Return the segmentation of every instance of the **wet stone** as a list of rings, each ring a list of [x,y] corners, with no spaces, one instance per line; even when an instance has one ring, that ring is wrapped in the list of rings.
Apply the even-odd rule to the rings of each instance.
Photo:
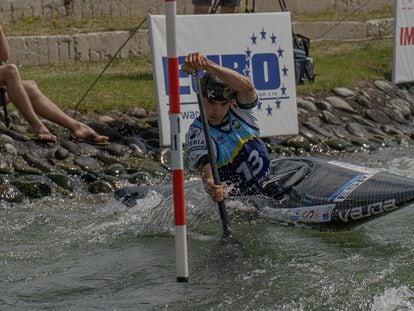
[[[56,173],[54,174],[48,174],[47,177],[51,180],[57,185],[62,188],[73,192],[74,188],[73,182],[65,175]]]
[[[150,183],[152,179],[152,176],[147,172],[137,172],[132,174],[131,174],[128,179],[129,182],[134,184],[141,185],[146,185]]]
[[[60,160],[64,160],[68,158],[70,153],[69,152],[66,148],[60,147],[55,151],[54,157],[55,156],[56,159]]]
[[[19,153],[17,149],[13,144],[7,143],[5,145],[4,143],[4,148],[7,154],[14,156],[17,156]]]
[[[50,195],[52,191],[51,187],[49,183],[43,176],[33,175],[27,175],[25,176],[21,176],[17,179],[11,181],[11,184],[17,188],[24,196],[32,198],[39,198]]]
[[[38,169],[45,173],[49,173],[54,171],[54,168],[49,164],[42,159],[43,158],[36,157],[28,153],[23,154],[23,157],[30,166]]]
[[[125,172],[125,167],[122,165],[118,163],[115,163],[110,165],[104,169],[104,173],[113,176],[119,176]]]
[[[332,138],[325,141],[324,142],[325,144],[331,148],[336,150],[341,151],[345,150],[351,146],[352,145],[348,142],[342,139],[336,138]]]
[[[116,143],[112,143],[105,147],[105,150],[112,155],[117,156],[123,156],[127,154],[129,150],[129,148],[124,145]]]
[[[309,142],[305,137],[298,135],[295,136],[290,138],[289,138],[283,142],[282,141],[282,145],[289,147],[292,147],[296,149],[303,149],[307,151],[308,153],[311,149],[311,146]]]
[[[13,170],[11,166],[6,160],[2,159],[0,159],[0,174],[12,174],[13,172]]]
[[[94,157],[101,153],[101,152],[99,149],[92,145],[87,143],[79,143],[78,145],[80,150],[80,154],[84,156],[89,156]]]
[[[78,166],[71,163],[65,162],[60,162],[56,164],[58,168],[61,169],[67,173],[73,175],[81,175],[84,173],[82,169]]]
[[[84,171],[89,172],[96,172],[101,170],[101,166],[99,162],[95,159],[91,157],[83,156],[79,156],[75,159],[74,163],[83,169]]]
[[[3,200],[9,202],[19,203],[23,201],[23,196],[22,194],[17,188],[10,184],[3,184],[1,185],[0,186],[0,200]]]
[[[16,172],[24,174],[38,174],[38,175],[42,174],[42,171],[36,168],[30,166],[18,160],[13,162],[13,165]]]
[[[318,144],[320,141],[320,139],[316,133],[304,127],[300,127],[299,132],[302,136],[306,138],[311,144]]]
[[[113,186],[108,182],[106,181],[98,180],[88,185],[88,191],[93,194],[114,192],[114,190]]]

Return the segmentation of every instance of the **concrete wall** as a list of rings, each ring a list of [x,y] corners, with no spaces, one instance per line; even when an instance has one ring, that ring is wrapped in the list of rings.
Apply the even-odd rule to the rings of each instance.
[[[58,36],[38,36],[16,37],[8,37],[11,53],[11,58],[9,62],[21,65],[44,65],[65,62],[81,61],[90,62],[104,62],[109,60],[130,35],[127,31],[81,34]],[[350,22],[338,24],[333,22],[313,23],[294,23],[293,26],[295,31],[314,40],[341,40],[375,38],[391,36],[393,31],[393,19],[384,19],[382,20],[373,20],[366,23],[356,22]],[[125,59],[133,57],[145,56],[150,55],[150,46],[147,30],[141,30],[127,43],[118,56],[118,58]]]
[[[14,21],[31,16],[64,16],[87,17],[95,17],[111,15],[120,16],[146,16],[150,11],[154,14],[164,14],[165,0],[154,0],[150,1],[142,0],[0,0],[0,21]],[[300,13],[309,12],[354,10],[359,7],[363,10],[371,10],[378,9],[386,5],[392,5],[391,0],[377,0],[373,1],[361,0],[285,0],[290,11]],[[279,2],[275,0],[256,0],[256,12],[265,12],[280,11]],[[178,14],[192,14],[193,7],[190,0],[177,0],[177,10]],[[245,7],[245,1],[241,0],[241,4],[240,11],[243,12]],[[249,1],[250,7],[253,1]]]

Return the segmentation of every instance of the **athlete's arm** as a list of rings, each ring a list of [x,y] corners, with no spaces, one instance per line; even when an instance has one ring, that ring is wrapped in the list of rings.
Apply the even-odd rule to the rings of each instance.
[[[216,202],[220,202],[224,200],[228,192],[228,188],[227,184],[223,183],[219,185],[215,185],[213,176],[210,164],[206,164],[201,169],[204,186],[207,193],[211,196],[212,200]]]

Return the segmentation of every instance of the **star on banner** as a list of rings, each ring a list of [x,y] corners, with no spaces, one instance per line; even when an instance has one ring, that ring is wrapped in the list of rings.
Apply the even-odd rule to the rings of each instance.
[[[266,40],[266,33],[263,27],[261,33],[260,31],[261,36],[261,40]]]
[[[272,109],[274,109],[270,107],[270,106],[269,104],[267,108],[266,108],[268,115],[268,116],[272,116]]]
[[[279,48],[277,51],[279,55],[280,58],[283,57],[284,50],[280,47]]]
[[[251,38],[250,38],[252,41],[252,45],[257,45],[257,44],[256,42],[257,38],[253,32],[253,34]]]
[[[276,40],[277,38],[274,34],[272,31],[272,36],[270,37],[272,42],[271,41],[272,45],[275,44],[276,44]]]

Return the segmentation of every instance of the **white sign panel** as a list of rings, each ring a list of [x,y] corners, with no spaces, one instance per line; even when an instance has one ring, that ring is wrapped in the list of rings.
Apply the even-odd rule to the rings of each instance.
[[[251,79],[255,85],[259,96],[259,103],[255,111],[260,127],[262,136],[270,136],[292,134],[296,134],[298,130],[296,99],[296,92],[290,12],[280,13],[187,15],[177,16],[176,23],[177,34],[176,35],[179,59],[179,65],[183,64],[185,56],[191,52],[201,52],[211,60],[221,65],[235,70]],[[157,100],[160,132],[160,145],[165,146],[170,145],[169,110],[168,79],[165,21],[165,16],[150,16],[148,21],[151,38],[151,42],[153,61],[153,69]],[[180,70],[179,75],[182,126],[181,131],[183,138],[192,121],[199,116],[198,106],[194,82],[190,75]]]
[[[395,11],[395,24],[393,68],[393,82],[396,83],[414,82],[414,0],[396,0]]]

